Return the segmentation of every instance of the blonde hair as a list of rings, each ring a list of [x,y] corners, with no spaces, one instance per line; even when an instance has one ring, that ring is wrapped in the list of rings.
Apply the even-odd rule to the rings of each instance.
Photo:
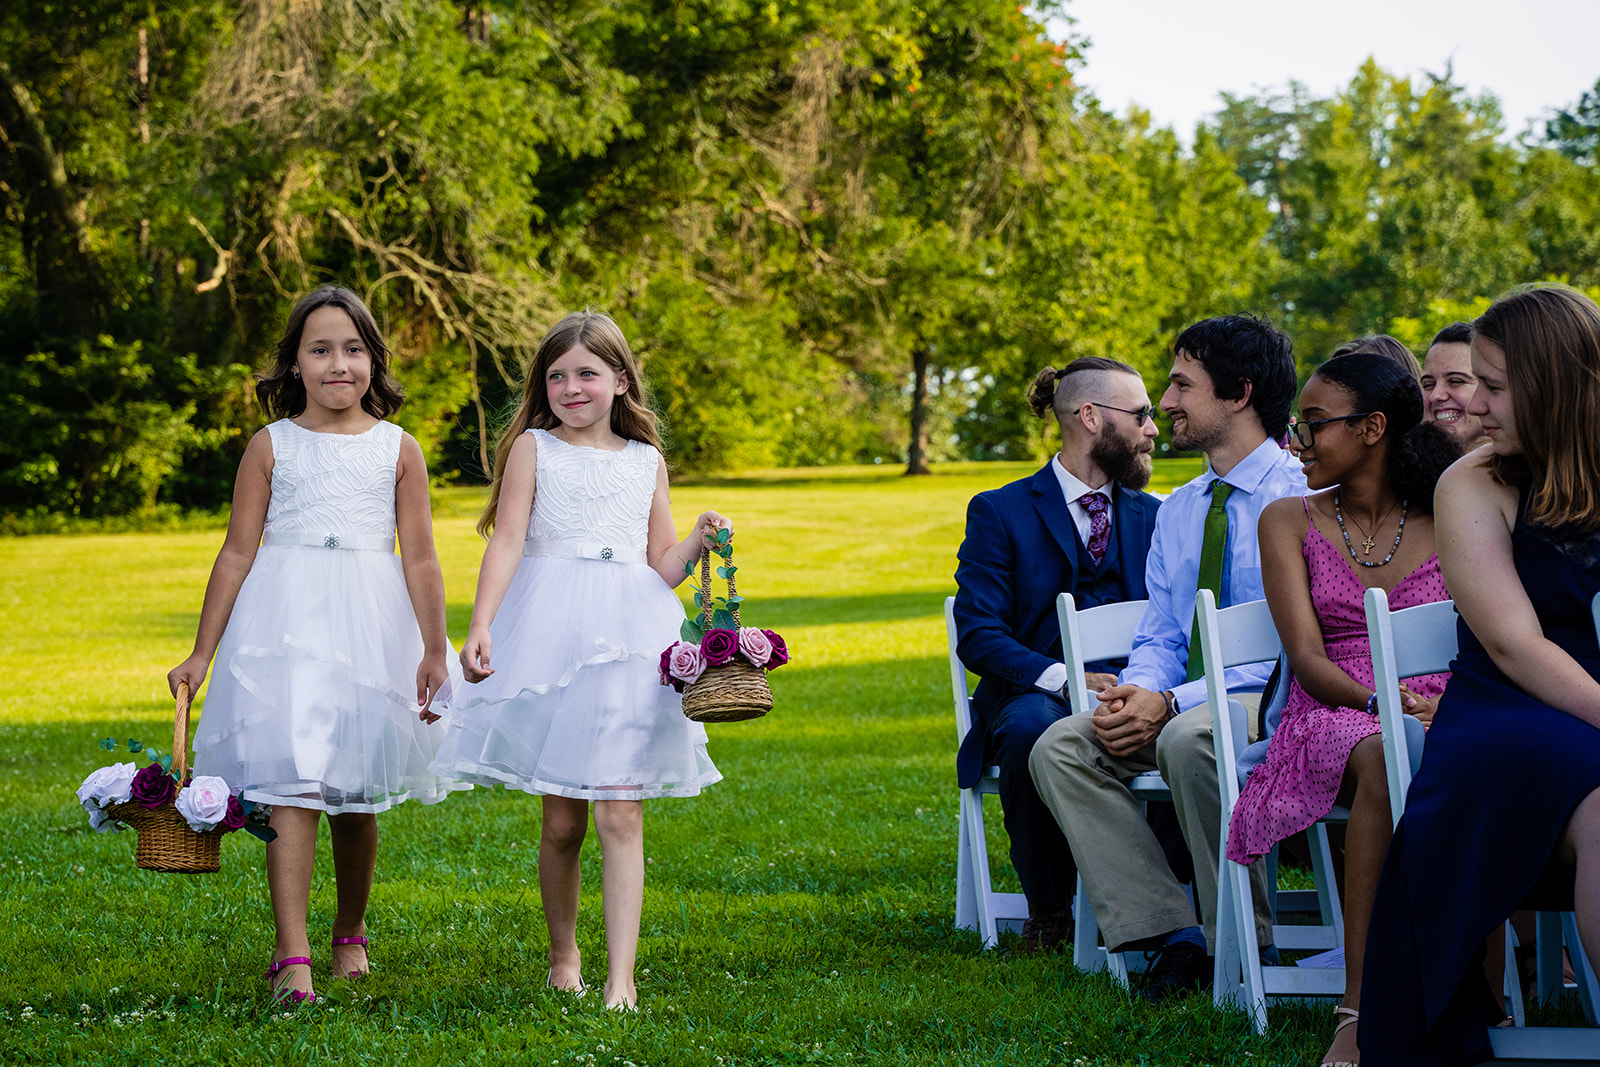
[[[627,384],[627,391],[615,398],[610,415],[611,430],[620,436],[661,448],[657,417],[651,409],[638,363],[618,325],[604,314],[587,310],[568,314],[546,333],[525,376],[521,402],[499,439],[495,451],[490,499],[476,526],[480,534],[487,537],[495,526],[506,461],[516,440],[529,429],[555,430],[562,422],[549,405],[545,382],[550,366],[580,344],[604,362]]]
[[[1600,440],[1591,431],[1596,412],[1600,412],[1600,308],[1584,294],[1564,286],[1542,285],[1519,289],[1501,298],[1473,323],[1473,334],[1503,349],[1515,429],[1523,452],[1514,456],[1494,455],[1488,465],[1497,482],[1528,491],[1527,522],[1548,527],[1572,527],[1587,533],[1600,527]]]

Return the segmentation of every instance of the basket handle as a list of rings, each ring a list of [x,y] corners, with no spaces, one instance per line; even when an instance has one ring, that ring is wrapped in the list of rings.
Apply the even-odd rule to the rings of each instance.
[[[178,780],[181,784],[187,780],[188,738],[191,691],[188,681],[179,681],[176,693],[174,738],[171,750]]]
[[[712,612],[710,548],[702,543],[700,550],[701,597],[703,628],[709,631],[712,627]],[[734,576],[730,575],[727,579],[729,606],[736,630],[740,625],[738,604],[730,601],[737,595]],[[721,557],[724,565],[732,565],[732,547],[730,542],[727,555]]]

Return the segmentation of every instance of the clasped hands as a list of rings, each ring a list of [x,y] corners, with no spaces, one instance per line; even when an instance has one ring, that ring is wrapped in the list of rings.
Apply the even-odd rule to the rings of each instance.
[[[1092,689],[1098,677],[1112,682],[1097,691],[1100,703],[1093,712],[1092,725],[1101,744],[1111,755],[1121,758],[1131,755],[1153,742],[1170,717],[1164,695],[1130,684],[1116,685],[1114,676],[1089,675],[1087,681]]]

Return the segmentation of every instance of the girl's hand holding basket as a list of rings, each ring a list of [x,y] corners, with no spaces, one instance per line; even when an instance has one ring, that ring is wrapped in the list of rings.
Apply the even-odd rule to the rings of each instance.
[[[126,744],[130,753],[143,753],[150,762],[141,770],[132,761],[101,768],[88,775],[76,794],[89,816],[91,828],[103,833],[132,826],[138,835],[135,857],[138,868],[165,872],[210,873],[220,869],[220,840],[224,833],[243,828],[267,842],[277,835],[265,825],[270,810],[235,796],[223,779],[213,776],[192,777],[186,772],[191,688],[186,680],[173,680],[176,696],[173,752],[164,755],[130,738]],[[119,744],[111,737],[100,741],[104,750],[114,750]],[[173,671],[169,679],[179,676],[191,660]]]
[[[740,626],[739,606],[744,599],[736,593],[736,568],[732,563],[731,524],[710,511],[701,516],[697,530],[705,541],[700,553],[701,586],[694,599],[701,612],[700,619],[684,619],[680,639],[661,654],[660,681],[684,694],[683,711],[691,719],[702,722],[738,721],[762,716],[772,709],[772,697],[765,673],[790,661],[784,639],[773,631]],[[711,596],[711,553],[722,558],[716,573],[727,581],[728,595],[724,598]]]

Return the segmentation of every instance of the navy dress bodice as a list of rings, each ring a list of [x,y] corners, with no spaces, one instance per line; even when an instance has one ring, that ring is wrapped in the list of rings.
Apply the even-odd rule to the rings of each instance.
[[[1522,905],[1563,911],[1572,907],[1572,868],[1552,858],[1573,808],[1600,784],[1600,730],[1523,692],[1499,669],[1463,620],[1458,625],[1459,649],[1384,869],[1373,911],[1362,991],[1359,1043],[1367,1067],[1476,1064],[1490,1057],[1487,1026],[1499,1018],[1481,965],[1485,938]],[[1600,534],[1575,537],[1519,519],[1512,535],[1514,564],[1545,634],[1600,680],[1600,649],[1590,605],[1600,586]]]

